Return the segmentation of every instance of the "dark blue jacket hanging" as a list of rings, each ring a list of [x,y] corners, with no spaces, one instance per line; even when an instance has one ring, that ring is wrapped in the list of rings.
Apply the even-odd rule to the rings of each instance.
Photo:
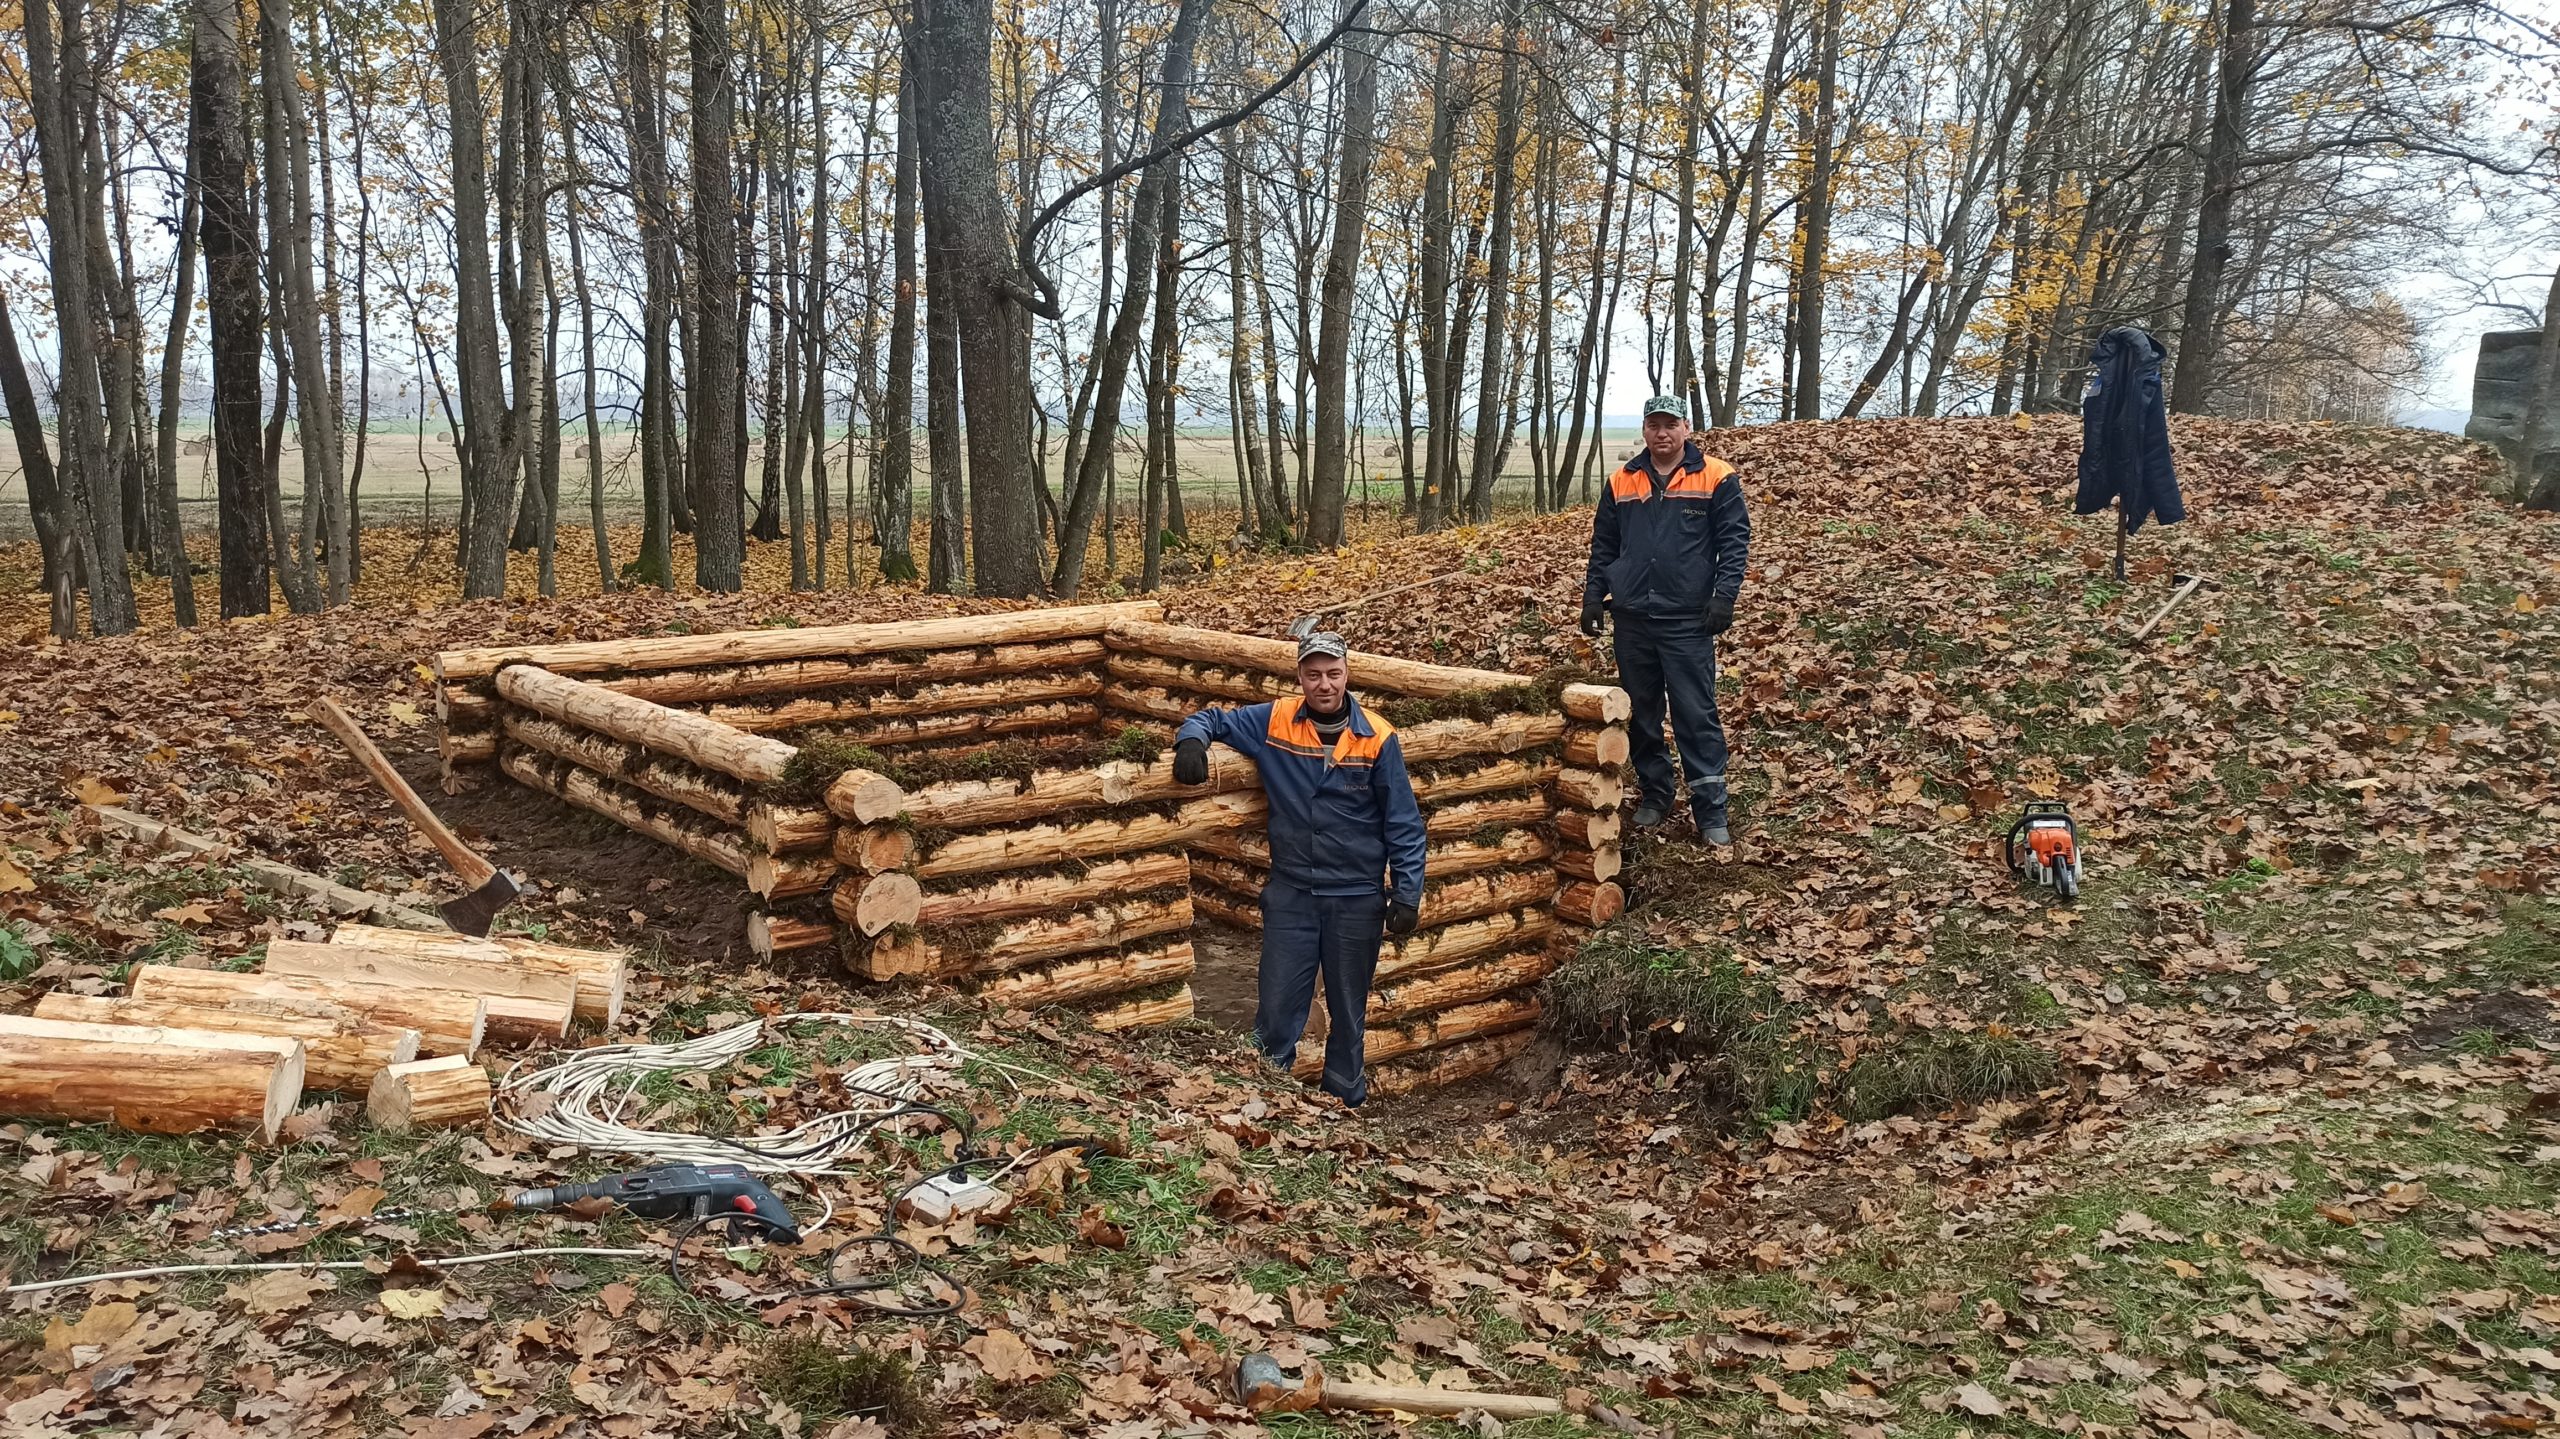
[[[2169,525],[2183,520],[2185,513],[2174,470],[2161,383],[2161,364],[2166,352],[2157,340],[2139,328],[2121,327],[2103,333],[2091,352],[2089,377],[2081,406],[2084,424],[2075,513],[2094,514],[2121,499],[2127,530],[2136,530],[2150,518]]]

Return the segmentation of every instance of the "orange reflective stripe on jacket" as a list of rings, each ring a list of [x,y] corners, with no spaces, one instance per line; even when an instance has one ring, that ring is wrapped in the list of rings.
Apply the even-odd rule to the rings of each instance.
[[[1734,473],[1733,466],[1713,456],[1701,456],[1699,466],[1693,469],[1685,466],[1672,474],[1664,492],[1665,497],[1704,498],[1711,496],[1722,482]],[[1652,478],[1640,454],[1611,475],[1610,484],[1612,498],[1621,503],[1646,501],[1654,497]]]
[[[1301,698],[1274,700],[1266,727],[1266,744],[1275,749],[1309,758],[1326,759],[1329,755],[1312,720],[1302,718],[1299,712],[1303,702]],[[1374,766],[1387,740],[1396,733],[1393,726],[1372,712],[1363,712],[1372,733],[1362,736],[1356,726],[1346,726],[1329,754],[1330,761],[1338,766]]]

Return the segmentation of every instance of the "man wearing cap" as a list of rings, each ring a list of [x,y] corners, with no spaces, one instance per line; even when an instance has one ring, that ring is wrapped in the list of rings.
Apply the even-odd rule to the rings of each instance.
[[[1712,845],[1730,844],[1726,772],[1728,746],[1716,705],[1714,640],[1731,626],[1748,559],[1750,525],[1737,473],[1694,442],[1685,403],[1677,396],[1656,396],[1643,406],[1643,447],[1612,475],[1596,511],[1580,621],[1582,633],[1597,639],[1609,614],[1615,617],[1619,679],[1633,701],[1629,754],[1643,789],[1632,821],[1639,830],[1666,821],[1676,797],[1674,770],[1662,738],[1666,701],[1699,832]]]
[[[1202,709],[1185,720],[1177,735],[1173,777],[1185,786],[1207,782],[1209,743],[1222,742],[1255,762],[1266,797],[1271,870],[1261,899],[1263,918],[1256,1039],[1263,1056],[1286,1071],[1306,1026],[1316,977],[1323,976],[1329,1021],[1322,1085],[1352,1107],[1365,1101],[1365,1009],[1384,933],[1408,935],[1416,926],[1423,889],[1425,830],[1394,726],[1362,710],[1348,689],[1347,646],[1337,633],[1314,633],[1299,642],[1296,674],[1302,697],[1242,707]]]

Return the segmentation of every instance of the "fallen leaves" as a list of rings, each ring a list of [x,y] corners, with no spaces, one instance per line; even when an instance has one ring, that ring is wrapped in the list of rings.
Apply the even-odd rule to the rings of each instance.
[[[336,1288],[336,1281],[325,1271],[282,1270],[266,1272],[227,1287],[224,1292],[225,1299],[240,1304],[245,1313],[253,1317],[266,1317],[297,1312],[309,1306],[316,1293]]]
[[[973,1357],[991,1380],[1001,1384],[1026,1383],[1046,1378],[1055,1373],[1055,1366],[1032,1351],[1019,1334],[1009,1329],[997,1328],[973,1337],[960,1347]]]

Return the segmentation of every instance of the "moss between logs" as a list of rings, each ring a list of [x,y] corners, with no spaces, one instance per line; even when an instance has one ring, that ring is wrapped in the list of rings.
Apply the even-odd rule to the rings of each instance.
[[[922,926],[919,932],[948,958],[976,957],[986,952],[1009,926],[1003,923],[984,921]],[[1162,885],[1129,894],[1115,895],[1105,902],[1114,905],[1167,902],[1188,895],[1186,885]],[[1060,915],[1075,913],[1071,908],[1054,912]]]
[[[821,733],[797,740],[795,754],[786,762],[781,779],[766,789],[768,793],[802,802],[818,802],[837,777],[854,768],[883,771],[890,761],[877,749]]]
[[[1469,753],[1430,760],[1408,762],[1408,775],[1417,780],[1433,779],[1446,775],[1474,772],[1505,760],[1514,761],[1533,769],[1549,760],[1561,760],[1562,746],[1558,743],[1537,746],[1508,754]]]
[[[1549,685],[1542,677],[1512,685],[1459,691],[1443,697],[1389,697],[1363,703],[1397,727],[1413,726],[1434,721],[1461,719],[1485,722],[1520,713],[1552,713],[1559,707],[1564,680]]]

